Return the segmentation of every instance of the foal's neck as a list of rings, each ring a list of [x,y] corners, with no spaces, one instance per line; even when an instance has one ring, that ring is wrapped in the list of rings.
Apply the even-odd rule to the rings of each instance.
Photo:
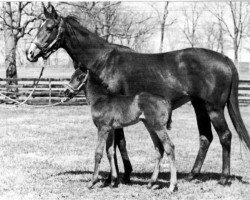
[[[90,105],[93,105],[102,100],[108,99],[109,93],[106,87],[98,77],[94,74],[90,72],[88,76],[88,78],[87,85],[85,90],[86,96]]]

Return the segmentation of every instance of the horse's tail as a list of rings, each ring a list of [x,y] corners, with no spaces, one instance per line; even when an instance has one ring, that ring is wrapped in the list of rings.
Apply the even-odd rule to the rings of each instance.
[[[239,78],[238,73],[234,64],[228,57],[228,62],[233,73],[232,78],[232,82],[231,89],[229,97],[227,104],[228,109],[230,117],[236,130],[238,134],[240,139],[245,143],[249,150],[250,150],[250,137],[242,119],[239,108],[238,95],[238,90]]]

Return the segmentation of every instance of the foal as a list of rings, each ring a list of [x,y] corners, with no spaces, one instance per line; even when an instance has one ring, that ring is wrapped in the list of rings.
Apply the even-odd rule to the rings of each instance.
[[[175,161],[174,146],[169,137],[166,130],[166,126],[168,123],[171,112],[171,106],[168,100],[158,96],[143,92],[137,95],[133,96],[117,95],[109,93],[108,89],[94,73],[89,72],[87,80],[87,84],[85,92],[88,101],[91,106],[91,112],[93,121],[98,130],[98,143],[95,152],[95,165],[93,177],[88,188],[92,188],[98,181],[99,165],[102,157],[105,144],[111,168],[111,186],[115,188],[118,184],[117,172],[115,167],[114,154],[114,129],[128,126],[142,121],[149,132],[155,147],[157,154],[154,171],[148,186],[150,189],[155,183],[159,173],[159,165],[165,151],[170,161],[170,168],[171,174],[169,191],[173,192],[177,185],[177,181]],[[80,69],[77,69],[72,76],[69,83],[70,93],[80,89],[83,84],[85,77]]]

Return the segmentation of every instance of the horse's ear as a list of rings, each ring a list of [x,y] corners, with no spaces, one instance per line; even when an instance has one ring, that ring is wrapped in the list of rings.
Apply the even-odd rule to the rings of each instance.
[[[50,15],[48,11],[43,2],[42,1],[42,6],[44,10],[44,14],[47,19],[48,17],[49,19]]]
[[[54,7],[54,6],[49,3],[49,7],[48,8],[50,15],[50,17],[54,19],[58,19],[58,15]]]

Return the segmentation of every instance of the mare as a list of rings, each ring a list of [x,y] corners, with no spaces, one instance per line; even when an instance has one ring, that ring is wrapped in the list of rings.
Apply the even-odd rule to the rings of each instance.
[[[47,58],[60,47],[64,48],[73,59],[83,64],[85,69],[87,69],[102,81],[110,94],[131,96],[135,96],[143,92],[162,97],[170,102],[171,109],[172,111],[190,100],[195,110],[200,137],[200,147],[195,162],[188,179],[191,180],[199,174],[208,150],[213,138],[211,127],[213,125],[219,137],[222,148],[222,171],[219,183],[223,185],[227,184],[230,176],[230,165],[231,143],[232,134],[228,127],[224,114],[224,110],[227,105],[229,114],[237,133],[246,146],[250,149],[250,137],[247,131],[241,116],[238,103],[238,86],[239,80],[236,68],[232,61],[225,55],[207,49],[195,48],[190,48],[158,54],[141,54],[133,52],[124,52],[117,49],[111,44],[79,24],[77,20],[71,16],[65,17],[60,17],[52,6],[50,11],[45,9],[44,13],[46,17],[45,21],[39,29],[37,34],[27,52],[27,59],[32,62],[36,62],[39,57]],[[92,65],[90,64],[106,51],[109,52],[105,65]],[[99,153],[97,150],[96,155],[96,162],[99,162]]]

